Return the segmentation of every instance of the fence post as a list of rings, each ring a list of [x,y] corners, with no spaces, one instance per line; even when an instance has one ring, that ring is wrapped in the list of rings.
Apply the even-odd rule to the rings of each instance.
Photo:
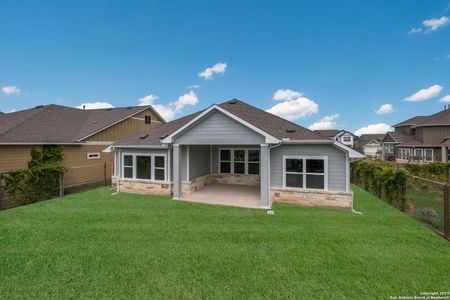
[[[2,210],[3,206],[3,192],[4,194],[3,185],[3,173],[0,173],[0,210]]]
[[[107,163],[105,160],[104,165],[104,186],[107,186]]]
[[[449,184],[446,184],[444,187],[444,197],[443,201],[444,209],[444,236],[445,238],[450,240],[450,230],[449,209],[450,211],[449,202]]]
[[[401,191],[401,211],[404,212],[406,211],[406,183],[402,186]]]
[[[60,193],[60,197],[61,199],[64,195],[64,174],[61,173],[59,176],[59,185]]]

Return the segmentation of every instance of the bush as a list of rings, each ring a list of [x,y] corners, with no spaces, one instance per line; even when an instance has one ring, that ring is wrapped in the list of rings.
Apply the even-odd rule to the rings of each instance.
[[[437,216],[437,212],[433,209],[429,208],[423,208],[419,211],[422,219],[427,223],[431,225],[434,225],[436,221]]]
[[[352,182],[363,187],[366,190],[391,204],[400,206],[402,193],[403,193],[406,186],[407,176],[405,170],[398,170],[390,163],[370,161],[361,160],[359,161],[352,162],[351,167],[351,178]]]
[[[419,177],[426,178],[442,182],[446,182],[448,180],[450,164],[449,163],[435,162],[436,163],[424,164],[405,164],[404,166],[405,170],[407,170],[409,174]]]
[[[61,164],[63,157],[63,149],[59,146],[44,146],[42,151],[34,149],[31,150],[31,159],[28,163],[29,168],[9,173],[5,177],[5,190],[16,199],[20,196],[27,203],[35,202],[41,199],[47,199],[59,193],[59,183],[60,175],[64,173],[65,169]]]

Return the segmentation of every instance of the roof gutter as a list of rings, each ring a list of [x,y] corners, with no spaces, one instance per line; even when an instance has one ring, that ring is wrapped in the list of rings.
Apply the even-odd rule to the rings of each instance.
[[[111,145],[111,149],[132,148],[135,149],[166,149],[170,148],[166,145]]]

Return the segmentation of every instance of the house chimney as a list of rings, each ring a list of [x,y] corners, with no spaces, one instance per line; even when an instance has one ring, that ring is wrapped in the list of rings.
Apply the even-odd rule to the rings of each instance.
[[[83,106],[83,110],[85,110],[86,106],[84,104]]]

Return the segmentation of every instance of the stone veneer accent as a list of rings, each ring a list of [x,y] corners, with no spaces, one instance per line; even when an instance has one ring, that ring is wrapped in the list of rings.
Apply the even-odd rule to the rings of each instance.
[[[353,193],[351,192],[325,191],[317,190],[282,188],[271,188],[270,193],[271,203],[280,203],[297,204],[306,206],[336,208],[346,210],[352,210],[353,204]]]
[[[152,181],[144,180],[139,180],[119,179],[120,186],[119,187],[120,192],[126,192],[139,194],[156,195],[161,195],[168,196],[172,194],[172,183],[160,183]],[[112,182],[113,187],[116,187],[117,183],[117,179],[113,177]]]
[[[185,195],[191,194],[191,193],[196,191],[202,188],[206,185],[211,183],[211,177],[209,174],[194,179],[190,181],[186,182],[182,182],[182,194]]]
[[[255,186],[259,186],[260,184],[260,176],[258,175],[233,174],[232,174],[209,174],[209,182],[213,183],[226,184],[246,185]]]

